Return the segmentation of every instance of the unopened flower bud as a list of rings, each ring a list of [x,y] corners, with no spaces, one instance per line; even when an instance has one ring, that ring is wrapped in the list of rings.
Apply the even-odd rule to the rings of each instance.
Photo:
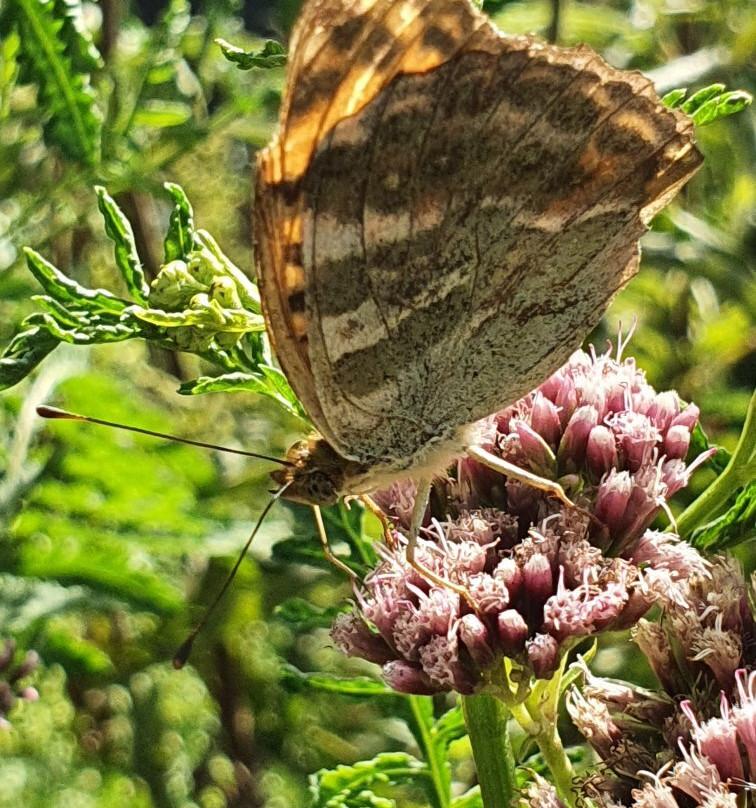
[[[690,444],[691,433],[684,425],[676,425],[669,428],[663,440],[663,452],[667,458],[674,459],[684,459],[688,451]]]
[[[589,432],[586,448],[586,464],[595,478],[599,479],[605,474],[618,466],[618,457],[614,434],[609,428],[603,425],[597,425]]]
[[[556,448],[562,431],[559,416],[559,412],[555,404],[539,390],[533,397],[533,408],[531,412],[531,427],[552,450]]]
[[[534,553],[525,563],[522,568],[522,579],[523,597],[527,599],[528,606],[540,608],[554,589],[554,577],[550,562],[542,553]]]
[[[591,432],[598,424],[598,413],[595,407],[591,405],[584,405],[575,410],[566,427],[558,448],[558,458],[561,467],[568,471],[574,471],[585,461],[588,439]]]
[[[520,653],[524,649],[529,630],[527,624],[521,614],[516,609],[508,609],[498,615],[497,626],[500,642],[506,656],[513,657]]]
[[[692,431],[698,422],[700,415],[700,410],[696,405],[691,403],[686,406],[683,410],[673,417],[669,428],[676,426],[684,426],[690,431]]]
[[[394,658],[395,654],[381,635],[373,632],[356,613],[341,613],[334,621],[331,628],[330,635],[337,647],[348,656],[357,656],[378,664],[383,664]]]
[[[533,639],[526,642],[526,651],[531,667],[536,678],[549,678],[557,669],[559,665],[559,642],[548,634],[536,634]]]
[[[469,652],[475,663],[481,667],[487,667],[493,662],[494,656],[490,643],[489,629],[476,615],[468,614],[459,619],[459,638]]]
[[[524,453],[530,470],[543,476],[553,476],[556,470],[554,455],[544,438],[540,435],[528,424],[521,420],[516,420],[513,425],[514,430],[519,438],[521,449]]]
[[[420,667],[402,660],[392,660],[384,665],[382,671],[383,678],[389,687],[401,693],[416,695],[433,695],[443,688],[433,683],[426,673]]]

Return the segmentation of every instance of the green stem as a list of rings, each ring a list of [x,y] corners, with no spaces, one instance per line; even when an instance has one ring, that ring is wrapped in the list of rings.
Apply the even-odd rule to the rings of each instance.
[[[509,808],[515,793],[515,763],[507,726],[510,712],[502,702],[489,695],[482,694],[462,698],[462,704],[473,753],[484,808]]]
[[[677,519],[677,532],[683,538],[688,537],[696,529],[708,523],[720,513],[726,504],[734,495],[739,488],[751,481],[756,473],[756,390],[751,398],[745,424],[738,443],[725,469],[719,476]]]
[[[424,758],[427,765],[433,787],[434,808],[450,808],[451,803],[449,771],[445,756],[438,755],[438,747],[433,741],[431,729],[425,719],[422,700],[429,698],[425,696],[410,696],[408,699],[414,718],[416,737],[422,749]]]
[[[543,724],[540,732],[533,737],[549,770],[552,778],[552,782],[562,800],[569,806],[575,806],[575,794],[573,790],[574,772],[559,735],[556,722],[551,725]]]
[[[573,790],[574,772],[561,740],[558,730],[558,715],[563,676],[567,658],[565,653],[560,667],[550,680],[537,680],[524,704],[530,719],[533,723],[529,733],[536,743],[543,758],[550,771],[552,782],[562,800],[570,807],[575,806],[576,795]]]

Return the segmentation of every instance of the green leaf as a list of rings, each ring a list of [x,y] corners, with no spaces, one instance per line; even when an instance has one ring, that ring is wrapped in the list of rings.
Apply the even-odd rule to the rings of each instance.
[[[752,103],[752,96],[744,91],[731,91],[711,99],[699,107],[691,116],[694,123],[699,127],[736,113],[740,112]]]
[[[712,446],[699,421],[694,428],[691,434],[691,442],[687,457],[692,461],[701,454],[709,450]],[[729,462],[731,455],[724,447],[718,446],[717,451],[707,462],[710,468],[718,475],[723,471]]]
[[[113,242],[116,264],[122,275],[129,291],[133,298],[140,303],[145,303],[149,295],[150,289],[145,277],[137,250],[134,235],[130,222],[117,204],[104,188],[96,185],[95,189],[98,199],[98,206],[104,220],[106,233]]]
[[[372,698],[379,696],[400,697],[397,693],[380,681],[366,677],[343,678],[323,673],[305,673],[290,665],[282,666],[281,678],[282,682],[292,689],[310,689],[345,695]]]
[[[163,185],[172,198],[174,205],[170,215],[168,228],[164,241],[164,255],[166,264],[174,260],[187,260],[187,257],[193,246],[193,235],[194,227],[192,207],[184,191],[178,184],[167,182]]]
[[[271,40],[266,41],[262,51],[246,51],[231,44],[221,38],[216,38],[215,42],[219,45],[225,58],[236,65],[240,70],[248,70],[256,67],[267,69],[281,67],[286,64],[287,57],[284,49],[278,42]]]
[[[278,395],[274,397],[283,402],[286,409],[295,415],[306,420],[308,420],[304,409],[291,388],[285,375],[282,371],[273,366],[260,364],[259,368],[270,387]]]
[[[343,610],[338,608],[319,609],[309,602],[301,598],[290,598],[275,608],[274,615],[286,623],[298,633],[310,631],[316,628],[330,628],[333,621]]]
[[[665,94],[661,100],[664,105],[670,108],[678,108],[687,94],[687,88],[678,88],[680,89],[675,89]]]
[[[756,481],[751,481],[739,493],[733,505],[722,515],[693,534],[690,540],[695,547],[710,553],[719,553],[725,550],[756,539]]]
[[[217,330],[245,333],[252,331],[263,331],[265,326],[262,318],[243,309],[224,309],[215,301],[210,301],[207,305],[178,312],[168,312],[158,309],[152,309],[141,306],[132,306],[128,308],[128,312],[139,319],[157,326],[168,328],[198,326],[205,326]]]
[[[325,570],[334,570],[333,566],[324,555],[321,545],[317,537],[313,526],[312,533],[305,535],[298,534],[289,538],[277,541],[272,547],[271,554],[273,560],[287,565],[294,564],[303,564]],[[333,553],[346,564],[349,559],[340,553]]]
[[[449,744],[463,737],[467,734],[465,723],[464,713],[461,704],[457,704],[446,712],[437,720],[433,729],[437,741],[445,750]]]
[[[668,93],[663,97],[662,102],[672,108],[678,108],[691,117],[695,125],[699,127],[741,111],[752,103],[752,96],[746,91],[725,91],[725,84],[717,83],[697,91],[689,98],[685,100],[687,89],[677,89]]]
[[[476,786],[458,797],[454,798],[451,804],[451,808],[485,808],[480,791],[480,787],[476,785]]]
[[[697,91],[680,105],[680,109],[687,114],[692,116],[703,104],[713,98],[723,94],[726,85],[717,83]]]
[[[100,289],[89,289],[80,285],[65,275],[31,248],[24,249],[29,269],[45,290],[52,298],[62,303],[75,303],[91,311],[104,310],[119,313],[125,309],[127,304],[106,290]]]
[[[27,318],[26,322],[34,325],[38,325],[48,330],[58,341],[78,345],[89,345],[103,343],[120,342],[135,336],[135,330],[125,322],[96,324],[86,322],[81,326],[67,326],[48,314],[44,313],[38,313]]]
[[[39,108],[45,111],[44,135],[47,142],[56,145],[69,157],[91,167],[97,164],[101,124],[101,116],[95,102],[95,95],[90,83],[90,73],[100,65],[100,59],[81,21],[81,7],[78,0],[16,0],[9,8],[9,16],[17,22],[21,45],[19,60],[22,70],[22,80],[35,83],[39,86]]]
[[[18,58],[21,44],[18,30],[10,29],[5,32],[0,40],[0,120],[6,119],[11,109],[11,96],[17,80],[19,71]],[[2,18],[0,18],[0,25],[4,24]]]
[[[333,770],[321,770],[314,775],[311,781],[311,789],[313,796],[312,808],[394,808],[395,804],[394,800],[376,796],[370,789],[379,786],[394,786],[414,782],[425,776],[426,768],[422,762],[408,754],[400,752],[381,753],[371,760],[359,762],[351,766],[339,766]]]
[[[132,122],[135,125],[149,126],[155,128],[164,128],[178,126],[187,122],[192,118],[192,109],[187,103],[159,99],[147,100],[135,111]]]
[[[45,328],[35,325],[27,330],[17,334],[0,358],[0,390],[8,389],[22,380],[61,342]]]
[[[185,383],[180,386],[179,392],[184,395],[196,395],[213,392],[253,392],[268,396],[274,399],[291,413],[300,417],[303,412],[302,407],[296,399],[294,404],[281,394],[278,389],[271,386],[267,379],[259,375],[237,372],[233,372],[214,377],[202,377]]]

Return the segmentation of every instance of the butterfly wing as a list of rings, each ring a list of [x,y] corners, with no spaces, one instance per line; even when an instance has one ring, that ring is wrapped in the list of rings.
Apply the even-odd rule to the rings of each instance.
[[[344,434],[331,428],[320,400],[321,373],[314,377],[307,329],[313,325],[311,302],[313,287],[306,275],[303,256],[303,216],[309,204],[303,180],[314,154],[326,133],[339,121],[357,112],[379,95],[398,73],[431,70],[444,62],[455,43],[465,41],[473,26],[483,23],[463,4],[424,0],[396,2],[392,0],[311,0],[303,5],[291,38],[287,81],[279,117],[279,128],[271,144],[257,156],[254,222],[256,257],[266,319],[277,356],[291,384],[316,427],[345,455],[358,456],[359,450],[350,453]],[[437,32],[437,42],[428,37],[429,29]]]
[[[688,118],[662,107],[649,82],[639,75],[613,70],[588,48],[556,49],[523,37],[504,37],[465,0],[406,0],[353,4],[340,0],[307,3],[294,38],[288,88],[278,138],[259,160],[258,232],[262,288],[281,362],[318,428],[342,455],[367,462],[407,467],[435,440],[514,401],[562,364],[596,323],[616,292],[637,271],[637,240],[652,217],[700,165]]]

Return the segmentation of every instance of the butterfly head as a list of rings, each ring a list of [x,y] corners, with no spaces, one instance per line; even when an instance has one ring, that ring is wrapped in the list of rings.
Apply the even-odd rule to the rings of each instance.
[[[348,482],[359,470],[359,464],[346,459],[337,453],[325,439],[318,435],[314,435],[308,439],[296,442],[287,453],[287,465],[271,474],[272,479],[281,486],[288,485],[282,498],[301,503],[315,505],[334,505],[345,493],[350,493]]]

